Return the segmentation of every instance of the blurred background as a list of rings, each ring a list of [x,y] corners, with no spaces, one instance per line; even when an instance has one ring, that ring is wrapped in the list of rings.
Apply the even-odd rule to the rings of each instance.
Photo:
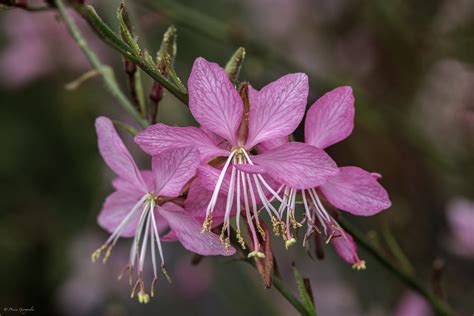
[[[352,85],[356,98],[356,125],[352,137],[328,149],[339,165],[355,165],[383,174],[382,183],[390,193],[393,208],[371,218],[348,218],[392,258],[395,248],[401,248],[408,261],[398,254],[399,265],[412,270],[425,285],[437,288],[441,265],[442,291],[452,306],[464,316],[474,313],[474,203],[474,46],[474,0],[396,1],[331,0],[189,1],[136,0],[128,6],[142,46],[156,53],[163,33],[171,23],[179,27],[177,73],[186,81],[195,57],[202,56],[223,65],[239,45],[247,48],[247,57],[240,77],[258,88],[288,72],[305,71],[310,77],[310,105],[325,92],[339,85]],[[297,315],[274,289],[265,290],[257,272],[249,266],[224,258],[206,258],[197,266],[190,265],[192,256],[175,243],[164,245],[169,269],[174,282],[170,286],[163,278],[158,284],[157,297],[145,306],[130,298],[127,283],[115,281],[127,259],[129,240],[122,240],[106,266],[90,263],[90,255],[108,236],[96,225],[96,217],[107,194],[111,192],[111,175],[98,153],[93,125],[96,116],[105,115],[134,124],[103,87],[100,78],[92,78],[73,91],[67,91],[64,86],[88,71],[90,67],[53,12],[32,13],[16,9],[0,13],[0,190],[0,315],[14,315],[3,308],[34,307],[34,315],[149,315],[163,313],[181,315]],[[328,248],[324,261],[311,260],[300,246],[287,250],[275,243],[278,263],[284,279],[294,288],[290,262],[295,261],[302,274],[311,278],[316,305],[320,315],[431,315],[425,303],[361,249],[359,256],[367,261],[367,271],[354,271]],[[103,61],[114,68],[118,79],[126,90],[126,78],[120,56],[99,41],[85,24],[76,18],[91,45]],[[160,117],[163,122],[176,125],[195,124],[186,107],[167,93],[160,106]],[[116,27],[115,12],[119,1],[102,0],[95,7],[108,23]],[[129,135],[123,134],[137,159],[147,162],[134,145]],[[146,78],[146,89],[153,83]],[[295,136],[302,137],[301,126]]]

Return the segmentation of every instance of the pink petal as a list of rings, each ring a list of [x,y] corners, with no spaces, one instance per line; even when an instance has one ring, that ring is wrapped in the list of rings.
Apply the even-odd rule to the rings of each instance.
[[[203,255],[222,255],[227,256],[235,254],[235,250],[233,247],[227,253],[224,246],[219,240],[218,236],[212,233],[207,233],[201,234],[200,232],[202,227],[201,223],[198,223],[190,214],[186,212],[180,207],[171,203],[167,203],[159,208],[159,212],[167,221],[175,235],[186,249],[195,253]]]
[[[280,137],[289,135],[296,129],[303,118],[307,101],[309,86],[306,74],[300,73],[286,75],[262,88],[260,92],[250,87],[249,92],[250,109],[249,118],[249,133],[246,147],[250,148],[263,141],[270,140],[276,137]]]
[[[235,136],[241,122],[243,111],[243,103],[237,91],[229,79],[224,69],[215,63],[209,62],[202,58],[197,58],[194,63],[188,82],[189,98],[189,107],[195,119],[205,128],[217,134],[231,142],[232,144],[236,144]]]
[[[288,137],[288,136],[284,136],[280,137],[276,137],[266,141],[259,143],[256,148],[258,153],[261,153],[277,147],[282,145],[289,142]]]
[[[129,182],[139,190],[146,192],[146,185],[136,165],[134,160],[120,138],[115,129],[111,120],[103,116],[97,118],[95,124],[98,137],[98,145],[100,153],[109,167],[120,177]]]
[[[305,124],[305,142],[319,148],[324,148],[341,141],[349,136],[352,132],[354,125],[354,115],[355,111],[354,104],[354,97],[352,93],[352,87],[339,87],[325,94],[313,104],[307,113]]]
[[[303,143],[291,142],[278,147],[258,155],[252,157],[252,160],[266,170],[268,175],[275,179],[276,181],[287,185],[293,188],[300,189],[312,188],[318,186],[326,181],[330,177],[335,175],[338,171],[336,164],[323,150]]]
[[[119,191],[115,191],[107,197],[98,218],[98,223],[102,228],[111,233],[115,230],[122,221],[139,201],[142,196],[135,196],[127,192]],[[134,236],[137,224],[140,214],[140,210],[137,210],[130,222],[121,235],[123,237],[129,237]]]
[[[266,171],[264,167],[258,165],[242,164],[234,164],[235,168],[246,173],[253,174],[262,174],[266,173]]]
[[[132,194],[136,194],[142,196],[144,191],[138,190],[137,191],[137,187],[132,183],[119,177],[117,177],[117,178],[113,180],[112,184],[115,189],[119,191],[129,192]],[[153,178],[151,170],[141,170],[140,172],[143,179],[146,185],[147,190],[146,191],[148,192],[153,190]]]
[[[213,192],[217,183],[221,170],[213,167],[207,164],[201,164],[198,168],[198,176],[196,180],[202,187],[209,191]],[[221,186],[221,192],[228,192],[229,188],[230,176],[229,169],[224,178],[223,182]]]
[[[340,209],[356,215],[365,216],[370,216],[390,207],[391,205],[387,192],[369,172],[357,167],[341,167],[337,175],[331,178],[324,184],[320,188],[324,195],[331,204]]]
[[[195,175],[197,166],[199,165],[199,151],[194,147],[181,147],[183,148],[172,149],[153,156],[152,161],[152,170],[154,179],[154,191],[156,195],[167,196],[178,196],[180,193],[184,185]]]
[[[190,213],[199,223],[203,223],[205,219],[206,215],[207,208],[212,196],[212,191],[207,190],[202,186],[197,178],[191,185],[189,190],[188,195],[184,203],[185,208],[186,212]],[[212,217],[213,227],[223,223],[226,205],[226,200],[223,195],[219,195],[216,204]]]
[[[217,147],[213,141],[206,132],[199,128],[195,127],[174,127],[159,123],[148,127],[137,135],[134,139],[135,141],[144,151],[150,155],[154,155],[170,149],[189,146],[196,146],[200,153],[203,161],[218,156],[227,156],[229,152],[221,148]]]
[[[343,259],[347,262],[351,264],[358,264],[362,263],[357,254],[357,247],[351,235],[341,230],[341,236],[335,237],[331,239],[331,243],[335,249],[336,253]]]

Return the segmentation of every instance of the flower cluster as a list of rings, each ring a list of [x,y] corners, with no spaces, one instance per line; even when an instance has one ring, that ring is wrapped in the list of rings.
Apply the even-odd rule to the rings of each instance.
[[[98,219],[100,225],[111,233],[110,237],[92,256],[96,261],[104,250],[104,261],[119,237],[134,237],[128,267],[133,296],[137,289],[140,302],[146,302],[150,299],[145,289],[142,275],[149,240],[154,276],[150,292],[153,297],[153,288],[157,278],[156,247],[160,256],[162,269],[166,276],[161,242],[179,240],[187,250],[203,255],[232,255],[235,251],[232,244],[250,248],[249,257],[263,258],[262,240],[269,238],[262,227],[266,213],[276,236],[282,236],[287,248],[297,242],[298,229],[305,224],[304,245],[311,234],[324,234],[327,243],[331,243],[339,255],[358,269],[364,268],[364,262],[358,258],[356,246],[351,236],[340,227],[331,206],[356,215],[367,216],[375,214],[391,206],[388,194],[378,182],[380,175],[355,167],[339,167],[323,149],[346,138],[351,134],[354,123],[354,98],[350,87],[339,87],[327,93],[311,106],[305,116],[305,142],[291,141],[291,135],[300,124],[305,114],[309,87],[307,76],[302,73],[288,74],[258,90],[245,83],[236,88],[222,67],[199,57],[194,63],[188,82],[189,108],[200,127],[175,127],[159,123],[148,127],[135,137],[135,141],[152,159],[151,171],[138,169],[133,159],[118,136],[110,120],[103,117],[97,119],[96,124],[100,152],[109,166],[119,177],[112,183],[116,191],[107,198]],[[132,278],[136,271],[138,279],[133,285]]]

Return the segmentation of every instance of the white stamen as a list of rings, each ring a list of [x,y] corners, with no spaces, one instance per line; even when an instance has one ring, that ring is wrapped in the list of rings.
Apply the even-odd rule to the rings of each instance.
[[[150,204],[146,202],[138,223],[134,238],[131,249],[130,256],[130,264],[132,268],[133,268],[135,264],[135,260],[138,254],[138,249],[141,237],[141,232],[142,232],[145,219],[147,213],[150,206]]]
[[[248,225],[252,234],[253,244],[257,251],[259,247],[259,243],[257,237],[255,228],[253,224],[251,215],[249,202],[248,198],[247,185],[245,178],[246,175],[242,172],[239,171],[241,177],[243,190],[244,200],[245,209],[246,213],[246,217]],[[252,199],[255,200],[255,198]],[[257,217],[256,220],[258,220]]]
[[[129,223],[132,218],[132,217],[147,198],[149,194],[145,194],[133,207],[131,211],[128,214],[117,227],[111,235],[107,240],[105,244],[105,245],[109,245],[114,246],[121,234],[125,229]]]
[[[144,262],[146,255],[147,245],[149,237],[150,237],[149,232],[151,218],[152,214],[152,210],[148,210],[148,212],[145,229],[143,236],[143,240],[141,249],[140,253],[139,266],[139,271],[143,271]]]
[[[211,200],[207,208],[206,213],[206,217],[208,217],[213,211],[217,201],[219,192],[229,165],[232,160],[232,159],[236,152],[236,150],[235,150],[230,153],[230,154],[219,176],[211,198]]]

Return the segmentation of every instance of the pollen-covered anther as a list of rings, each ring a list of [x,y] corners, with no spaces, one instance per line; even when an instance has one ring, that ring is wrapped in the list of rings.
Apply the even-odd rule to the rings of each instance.
[[[161,268],[161,270],[163,274],[167,280],[171,285],[172,281],[164,265],[162,265]]]
[[[366,268],[366,264],[364,260],[359,260],[359,261],[353,264],[352,267],[354,269],[355,269],[359,271],[361,270],[365,270]]]
[[[275,236],[279,236],[280,234],[279,227],[280,223],[279,222],[275,216],[272,216],[271,219],[273,232]]]
[[[289,213],[289,217],[291,225],[294,228],[292,229],[296,229],[303,226],[302,225],[302,224],[297,221],[296,220],[295,216],[294,211],[290,211]]]
[[[91,258],[92,262],[96,263],[95,262],[100,258],[101,253],[106,247],[105,243],[104,245],[103,245],[96,250],[91,254]]]
[[[266,236],[264,231],[259,222],[257,220],[256,226],[259,233],[263,241],[265,241]]]
[[[107,248],[107,249],[102,261],[104,265],[106,263],[111,254],[112,248],[113,248],[113,244],[108,247]]]
[[[212,214],[208,214],[205,219],[202,226],[201,233],[202,234],[203,234],[207,231],[208,232],[210,232],[212,227]]]
[[[219,235],[219,239],[223,244],[225,241],[225,233],[228,227],[228,225],[226,222],[222,227],[220,237]]]
[[[285,242],[287,240],[286,231],[286,224],[284,222],[280,222],[279,224],[280,230],[282,237],[282,238]]]
[[[288,248],[296,243],[296,239],[292,237],[292,238],[289,239],[285,241],[285,248],[288,249]]]
[[[247,249],[246,248],[245,242],[241,235],[241,231],[239,230],[236,231],[237,240],[243,250]]]
[[[265,258],[265,254],[259,251],[255,251],[257,250],[253,251],[248,254],[248,258],[252,258],[255,257],[261,259]]]
[[[226,253],[229,253],[230,251],[230,238],[228,237],[226,237],[224,241],[224,245]]]

